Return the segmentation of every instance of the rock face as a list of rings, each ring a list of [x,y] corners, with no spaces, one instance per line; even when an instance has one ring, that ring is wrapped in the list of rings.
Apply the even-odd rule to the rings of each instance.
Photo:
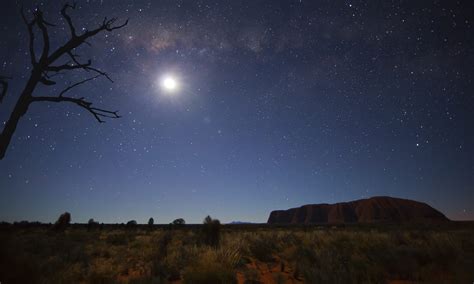
[[[414,223],[439,222],[450,221],[443,214],[425,203],[404,199],[388,197],[373,197],[371,198],[333,204],[323,204],[305,205],[298,208],[293,208],[286,210],[280,210],[272,211],[270,215],[267,223],[272,224],[307,224],[340,223]]]

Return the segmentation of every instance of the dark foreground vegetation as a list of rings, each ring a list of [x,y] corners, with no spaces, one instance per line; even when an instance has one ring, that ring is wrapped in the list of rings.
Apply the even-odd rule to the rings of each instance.
[[[185,225],[180,223],[167,225],[154,225],[152,221],[145,225],[102,225],[92,221],[87,224],[70,225],[60,224],[48,225],[19,223],[15,225],[6,224],[0,225],[0,283],[7,283],[472,283],[474,279],[474,224],[470,222],[451,222],[447,224],[417,226],[381,225],[328,226],[221,225],[217,220],[207,217],[203,225]],[[69,218],[64,215],[62,222]]]

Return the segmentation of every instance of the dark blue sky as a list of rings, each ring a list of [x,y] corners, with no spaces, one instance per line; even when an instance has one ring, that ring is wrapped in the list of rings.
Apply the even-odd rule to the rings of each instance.
[[[78,8],[70,13],[78,30],[97,27],[105,16],[131,20],[123,29],[98,35],[77,51],[84,59],[91,58],[96,67],[108,72],[115,83],[100,79],[74,89],[69,95],[86,98],[98,106],[120,111],[122,117],[99,124],[84,110],[69,104],[35,103],[22,119],[5,158],[0,161],[0,219],[10,221],[27,219],[52,222],[64,211],[72,212],[73,222],[84,222],[91,218],[104,222],[125,222],[131,218],[144,223],[152,216],[156,223],[167,223],[182,216],[188,223],[198,223],[208,214],[227,222],[235,220],[265,222],[271,210],[288,208],[310,203],[332,203],[379,195],[407,198],[427,202],[453,219],[474,219],[474,85],[473,4],[469,1],[380,1],[369,4],[365,1],[270,1],[151,1],[78,1]],[[0,108],[0,122],[6,120],[30,72],[27,32],[19,13],[20,2],[6,1],[0,11],[0,75],[11,76],[9,93]],[[58,25],[50,31],[54,47],[67,40],[68,30],[59,14],[61,4],[21,2],[26,9],[42,8],[48,21]],[[62,77],[55,87],[38,87],[33,95],[55,95],[70,83],[90,75],[80,71]],[[171,93],[160,88],[160,79],[169,73],[178,81],[179,89]]]

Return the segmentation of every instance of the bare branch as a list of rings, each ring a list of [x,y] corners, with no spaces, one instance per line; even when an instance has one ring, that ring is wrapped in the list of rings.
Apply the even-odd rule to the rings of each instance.
[[[72,61],[76,64],[71,64],[67,63],[62,65],[56,66],[50,66],[46,67],[46,71],[57,72],[59,72],[65,70],[69,70],[82,69],[88,72],[91,71],[95,72],[102,76],[106,77],[110,82],[114,81],[109,77],[107,73],[100,70],[91,66],[92,62],[90,59],[85,63],[80,63],[77,59],[78,55],[74,55],[72,52],[68,52],[68,55],[71,57]]]
[[[32,102],[38,101],[59,102],[70,102],[75,104],[87,110],[94,116],[97,121],[101,123],[106,122],[102,118],[120,118],[117,111],[112,111],[100,108],[92,107],[92,102],[87,101],[82,97],[78,98],[67,97],[63,95],[72,89],[89,81],[94,80],[99,77],[104,75],[98,74],[99,75],[82,80],[71,85],[61,91],[57,97],[50,97],[46,96],[34,97],[32,98]]]
[[[55,72],[59,72],[65,70],[83,69],[90,66],[92,64],[91,60],[88,60],[86,63],[82,64],[71,64],[67,63],[62,65],[56,66],[49,66],[45,69],[48,71]]]
[[[80,85],[92,80],[93,80],[101,76],[100,74],[93,77],[88,78],[73,84],[69,86],[63,90],[59,93],[59,97],[61,97],[67,92],[73,88]]]
[[[109,76],[107,73],[95,68],[91,67],[86,67],[83,69],[93,71],[101,75],[102,76],[106,77],[109,81],[113,83],[114,82]]]
[[[0,85],[1,89],[0,96],[0,103],[2,103],[4,97],[5,97],[8,90],[8,82],[7,80],[12,78],[1,76],[0,77]]]
[[[55,85],[56,83],[57,82],[48,79],[44,76],[40,78],[39,82],[40,82],[45,85],[48,86]]]
[[[116,30],[114,29],[119,29],[127,25],[129,20],[128,18],[122,25],[120,25],[114,27],[112,26],[115,22],[118,19],[116,18],[112,18],[111,20],[107,21],[106,22],[106,18],[105,17],[103,24],[104,25],[106,30],[110,32],[111,31]]]
[[[91,62],[90,58],[87,63],[83,64],[78,61],[76,57],[79,57],[71,52],[68,52],[68,54],[73,61],[76,65],[77,66],[79,66],[86,71],[93,71],[101,75],[106,77],[110,82],[114,82],[113,81],[108,75],[108,74],[96,68],[92,67],[90,67],[91,63]]]
[[[43,39],[43,48],[41,56],[40,61],[46,61],[49,55],[50,43],[48,31],[46,25],[52,25],[48,23],[44,20],[43,16],[43,12],[41,10],[37,10],[34,12],[35,20],[35,21],[38,27],[41,31]]]
[[[24,22],[27,27],[28,32],[29,36],[29,49],[30,53],[31,63],[35,67],[37,63],[34,48],[34,37],[33,26],[35,25],[36,19],[34,18],[30,23],[27,19],[24,12],[23,8],[21,8],[20,13],[21,11],[22,18]]]
[[[69,8],[74,10],[76,6],[76,4],[74,1],[72,5],[66,3],[61,10],[61,13],[64,18],[66,21],[70,29],[71,35],[73,38],[77,37],[74,25],[73,25],[71,17],[67,14],[67,9]]]
[[[53,78],[59,76],[65,75],[65,72],[57,71],[59,72],[54,72],[56,73],[49,75],[48,73],[48,77],[50,78]]]
[[[97,28],[93,30],[89,31],[87,30],[81,35],[73,37],[67,42],[62,46],[60,47],[50,55],[48,59],[48,63],[51,64],[65,54],[71,51],[79,46],[84,43],[90,45],[86,40],[90,38],[103,31],[108,31],[110,32],[114,30],[119,29],[127,25],[129,20],[127,19],[123,24],[116,26],[112,26],[116,20],[116,17],[108,21],[106,17],[102,24]]]
[[[108,20],[106,16],[103,21],[101,26],[95,29],[90,31],[86,31],[81,37],[83,37],[83,41],[84,40],[100,32],[105,30],[110,32],[114,30],[119,29],[127,25],[129,20],[128,18],[122,25],[114,26],[112,25],[116,22],[117,18],[113,18]]]
[[[87,102],[84,98],[80,98],[64,97],[65,96],[57,97],[50,97],[44,96],[42,97],[33,97],[31,102],[38,102],[42,101],[53,102],[70,102],[75,104],[85,109],[92,114],[99,123],[104,123],[105,121],[101,118],[120,118],[117,111],[112,111],[104,109],[92,107],[92,102]]]

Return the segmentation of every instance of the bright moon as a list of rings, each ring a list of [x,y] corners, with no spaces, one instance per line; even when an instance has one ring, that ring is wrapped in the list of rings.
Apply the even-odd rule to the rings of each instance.
[[[178,83],[175,77],[169,75],[162,78],[161,85],[164,90],[170,92],[176,91],[178,87]]]

